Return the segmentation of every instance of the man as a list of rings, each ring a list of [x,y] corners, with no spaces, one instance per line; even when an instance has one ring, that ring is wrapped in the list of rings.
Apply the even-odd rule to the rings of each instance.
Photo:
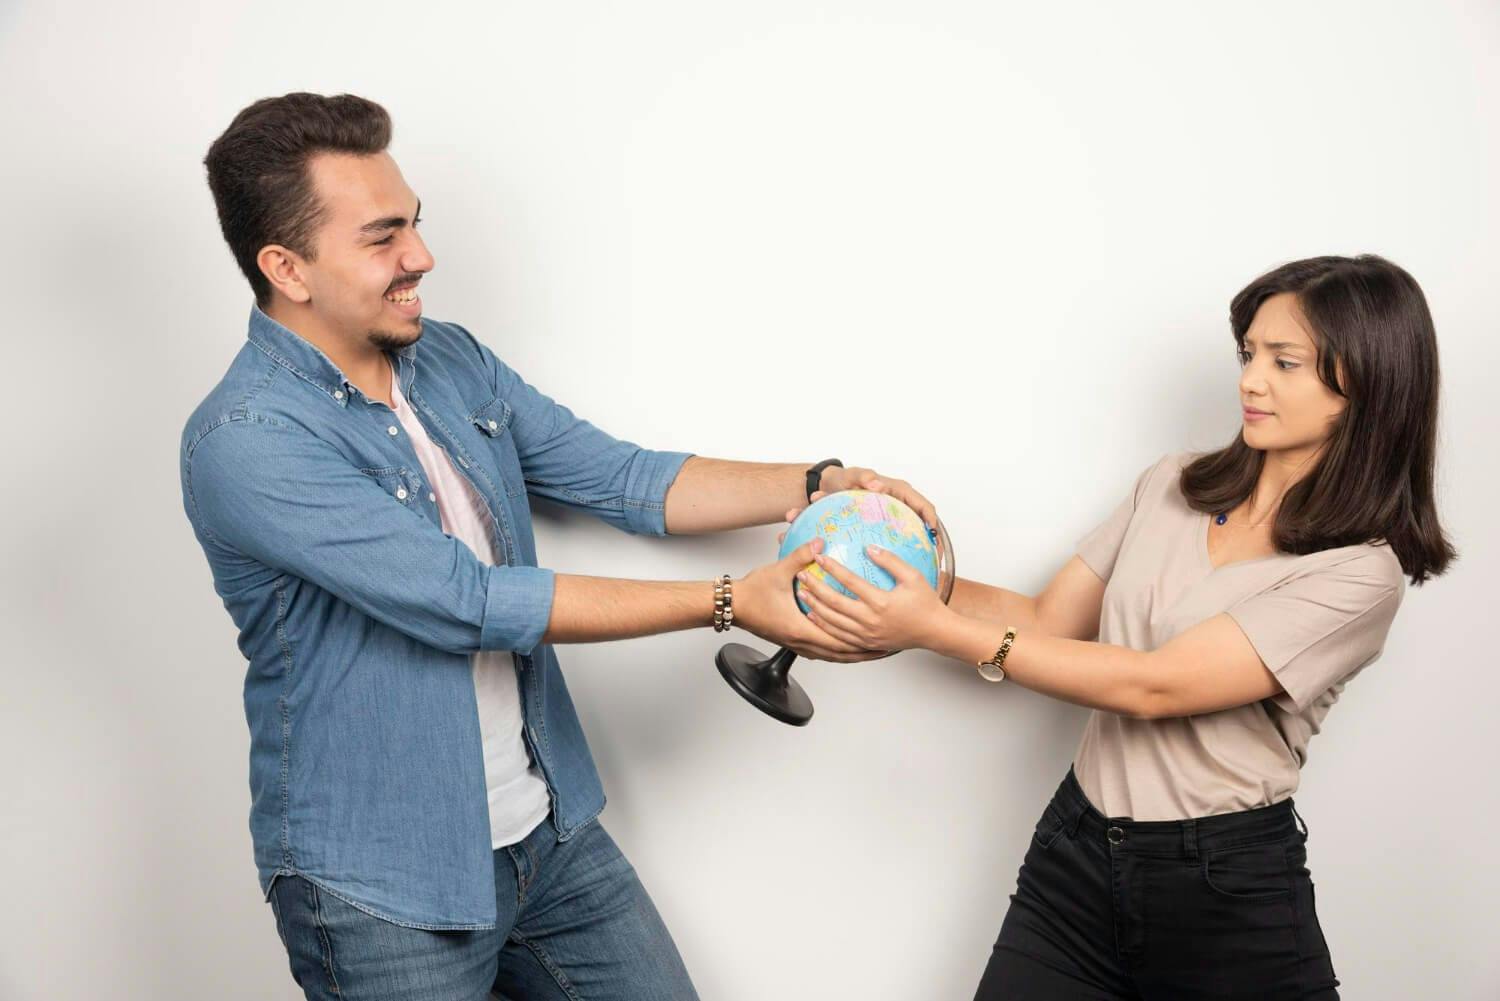
[[[615,639],[711,625],[723,590],[735,624],[812,657],[851,662],[872,656],[820,632],[797,611],[789,587],[811,546],[731,584],[613,580],[556,574],[536,565],[528,493],[591,513],[630,533],[701,533],[775,522],[815,487],[830,491],[860,485],[901,495],[934,524],[932,507],[906,484],[855,468],[737,463],[648,450],[610,437],[531,387],[459,325],[423,320],[419,284],[435,263],[418,232],[419,201],[386,151],[392,128],[384,109],[359,97],[292,94],[248,106],[213,144],[205,161],[223,233],[255,294],[246,345],[185,426],[180,457],[184,504],[249,662],[244,697],[251,734],[251,825],[259,874],[297,980],[309,998],[377,999],[560,998],[693,998],[695,991],[670,936],[631,867],[596,820],[605,800],[551,644]]]

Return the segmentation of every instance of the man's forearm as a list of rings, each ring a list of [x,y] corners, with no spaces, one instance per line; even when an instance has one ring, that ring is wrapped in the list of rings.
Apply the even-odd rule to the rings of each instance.
[[[597,642],[645,636],[711,625],[713,620],[714,585],[707,581],[643,581],[558,574],[555,578],[554,591],[548,626],[543,641],[550,644]]]
[[[702,534],[780,522],[788,510],[806,505],[805,472],[814,463],[782,464],[740,462],[694,456],[683,465],[665,498],[666,531],[673,535]]]
[[[542,642],[557,644],[609,641],[713,625],[715,588],[713,581],[664,582],[601,578],[555,574],[548,623]],[[781,559],[733,581],[734,627],[814,659],[854,662],[872,659],[877,654],[829,637],[809,622],[792,597],[792,580],[812,558],[817,546],[809,543]]]

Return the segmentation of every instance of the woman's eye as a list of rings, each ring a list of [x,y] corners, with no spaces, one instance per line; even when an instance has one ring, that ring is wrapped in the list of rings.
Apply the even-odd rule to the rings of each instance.
[[[1275,363],[1279,370],[1284,371],[1290,371],[1300,367],[1297,363],[1284,359],[1277,359]],[[1252,353],[1247,350],[1241,350],[1236,353],[1239,363],[1243,367],[1249,364],[1253,357]]]

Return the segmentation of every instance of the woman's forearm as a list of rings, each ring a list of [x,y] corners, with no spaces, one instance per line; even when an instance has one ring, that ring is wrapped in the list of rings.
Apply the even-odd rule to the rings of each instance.
[[[1018,629],[1035,630],[1042,628],[1037,613],[1037,599],[1027,595],[963,578],[957,578],[948,607],[963,616],[1001,625],[1002,634],[1006,626],[1015,625]]]
[[[957,614],[952,608],[935,627],[928,649],[972,666],[995,655],[1002,642],[1008,625],[1017,627],[1017,635],[1004,663],[1007,679],[1031,690],[1075,704],[1129,716],[1142,716],[1153,686],[1147,653],[1120,646],[1050,636],[1016,621],[998,621]]]

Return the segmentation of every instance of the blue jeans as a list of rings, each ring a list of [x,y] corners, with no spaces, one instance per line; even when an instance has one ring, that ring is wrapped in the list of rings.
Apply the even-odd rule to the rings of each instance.
[[[494,993],[507,1001],[573,1001],[598,999],[696,1001],[697,995],[672,938],[630,863],[598,821],[587,825],[566,842],[558,842],[554,826],[545,821],[521,842],[494,852],[495,889],[499,918],[496,929],[485,931],[428,931],[400,926],[372,916],[299,875],[277,878],[270,898],[294,978],[311,1001],[482,1001]]]

